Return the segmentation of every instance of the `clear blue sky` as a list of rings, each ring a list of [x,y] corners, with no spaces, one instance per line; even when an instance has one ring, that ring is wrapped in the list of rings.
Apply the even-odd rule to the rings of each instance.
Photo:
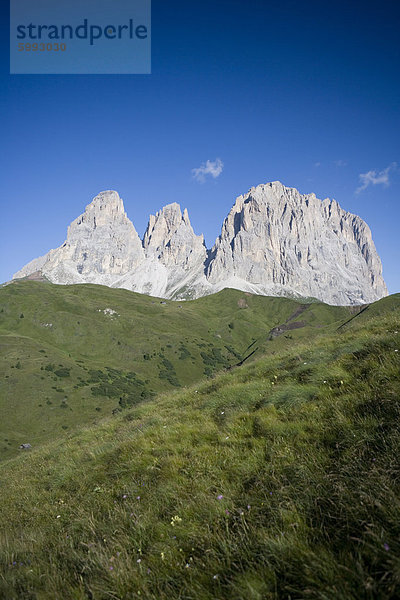
[[[213,244],[222,224],[236,197],[252,186],[274,180],[322,198],[335,198],[345,209],[360,215],[369,224],[384,267],[384,275],[391,293],[400,291],[399,217],[400,183],[400,96],[399,57],[400,3],[392,1],[348,2],[241,0],[152,0],[152,75],[66,76],[8,75],[8,13],[3,5],[0,102],[1,136],[1,252],[0,281],[8,280],[24,263],[63,243],[68,225],[101,189],[118,189],[129,216],[142,236],[149,215],[173,200],[187,208],[196,233],[204,232],[209,247]],[[219,157],[225,166],[217,178],[207,174],[202,184],[191,171]]]

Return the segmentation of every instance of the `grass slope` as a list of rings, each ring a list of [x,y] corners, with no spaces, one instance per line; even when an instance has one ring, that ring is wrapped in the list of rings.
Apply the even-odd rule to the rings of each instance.
[[[308,341],[292,341],[291,346],[197,385],[157,396],[97,425],[72,434],[62,444],[55,442],[0,464],[2,499],[0,506],[0,596],[12,600],[134,600],[265,600],[310,598],[324,600],[395,599],[400,597],[400,491],[399,470],[400,436],[400,296],[382,301],[369,320],[360,315],[338,330]]]
[[[33,281],[23,281],[0,288],[0,362],[2,369],[0,380],[0,460],[15,455],[21,443],[30,443],[34,446],[62,436],[83,423],[95,423],[106,414],[134,405],[161,391],[187,385],[241,361],[253,353],[275,352],[299,339],[319,335],[347,320],[350,315],[349,309],[328,306],[321,303],[301,304],[294,300],[247,295],[234,290],[225,290],[216,295],[189,302],[180,303],[156,299],[122,290],[93,285],[59,286]],[[269,331],[282,323],[288,331],[270,340]],[[302,328],[290,330],[291,322],[301,320]]]

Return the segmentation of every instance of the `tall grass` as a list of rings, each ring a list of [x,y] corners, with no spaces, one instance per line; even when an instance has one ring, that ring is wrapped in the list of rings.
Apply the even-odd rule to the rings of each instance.
[[[356,319],[337,333],[261,359],[193,387],[161,395],[95,427],[78,431],[61,444],[56,442],[0,465],[1,506],[0,511],[0,597],[10,600],[144,599],[149,600],[226,600],[312,599],[331,600],[400,598],[400,493],[399,478],[400,358],[400,321],[398,311],[356,324]]]

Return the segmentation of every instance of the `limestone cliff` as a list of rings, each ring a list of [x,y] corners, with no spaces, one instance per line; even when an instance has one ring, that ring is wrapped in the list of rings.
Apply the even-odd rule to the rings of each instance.
[[[382,265],[372,240],[370,229],[361,218],[342,209],[335,200],[318,200],[314,194],[301,195],[296,189],[283,186],[279,181],[253,187],[246,195],[239,196],[223,224],[221,233],[210,253],[206,249],[203,236],[194,234],[186,208],[183,213],[177,203],[169,204],[150,219],[142,242],[127,215],[118,193],[113,191],[102,192],[87,206],[85,212],[70,225],[65,243],[43,257],[33,260],[13,276],[20,278],[37,272],[55,284],[96,283],[166,298],[187,299],[213,293],[227,287],[264,295],[315,297],[327,303],[340,305],[369,303],[388,294],[382,275]]]

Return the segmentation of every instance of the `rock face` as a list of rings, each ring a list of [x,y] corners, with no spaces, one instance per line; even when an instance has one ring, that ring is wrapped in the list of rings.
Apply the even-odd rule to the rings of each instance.
[[[295,189],[283,186],[279,181],[251,188],[248,194],[238,197],[234,206],[225,220],[220,237],[216,241],[207,270],[207,281],[219,287],[237,287],[268,295],[298,295],[318,298],[328,303],[338,305],[367,303],[387,295],[387,289],[382,277],[382,267],[372,239],[370,229],[362,219],[341,209],[335,200],[326,199],[322,203],[314,194],[302,195]]]
[[[117,192],[107,191],[99,194],[86,208],[84,213],[68,226],[67,239],[63,245],[44,256],[31,262],[13,277],[22,277],[39,270],[52,282],[65,284],[74,283],[100,283],[111,286],[121,275],[136,269],[145,258],[141,241],[133,225],[125,213],[123,203]]]
[[[181,300],[213,293],[227,287],[264,295],[303,297],[314,297],[331,304],[344,305],[369,303],[388,294],[382,275],[382,268],[368,227],[362,219],[341,209],[335,200],[318,200],[314,194],[302,195],[294,188],[287,188],[278,181],[252,188],[246,195],[239,197],[223,224],[222,231],[211,251],[207,252],[202,235],[195,236],[186,208],[182,214],[178,203],[169,204],[150,219],[142,242],[124,210],[123,203],[116,191],[101,192],[68,229],[67,240],[61,247],[30,263],[14,275],[14,279],[33,275],[45,277],[55,284],[94,283],[123,288],[150,295]]]
[[[147,258],[153,261],[159,261],[168,271],[168,280],[165,290],[168,296],[174,295],[178,290],[186,287],[187,292],[192,291],[191,296],[195,295],[194,286],[198,280],[204,279],[204,266],[207,256],[207,250],[205,246],[203,235],[196,236],[191,226],[187,210],[182,215],[180,207],[176,202],[166,206],[154,216],[150,215],[148,226],[144,236],[143,245]]]

